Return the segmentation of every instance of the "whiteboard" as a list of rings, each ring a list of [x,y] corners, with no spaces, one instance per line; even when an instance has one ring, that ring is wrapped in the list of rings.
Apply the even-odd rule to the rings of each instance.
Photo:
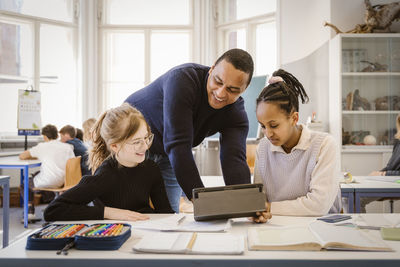
[[[18,92],[18,117],[17,128],[20,130],[41,130],[41,93],[37,91],[32,91],[20,89]]]

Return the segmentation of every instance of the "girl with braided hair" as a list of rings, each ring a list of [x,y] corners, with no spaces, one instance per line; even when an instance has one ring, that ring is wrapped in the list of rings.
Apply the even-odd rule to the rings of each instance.
[[[260,142],[257,148],[254,176],[255,183],[263,183],[267,199],[265,212],[259,213],[252,219],[256,222],[265,222],[270,218],[271,214],[280,215],[307,216],[320,216],[329,213],[339,213],[341,208],[339,180],[339,171],[337,167],[337,146],[333,138],[327,133],[312,131],[302,124],[298,124],[299,116],[299,97],[302,103],[306,103],[309,99],[301,83],[290,73],[280,69],[273,73],[273,77],[269,81],[269,85],[264,88],[256,100],[256,115],[265,136]]]
[[[79,184],[65,192],[48,205],[44,213],[45,221],[70,220],[100,220],[107,219],[133,221],[140,220],[145,220],[149,218],[145,213],[173,213],[168,200],[160,170],[153,161],[146,159],[145,155],[152,143],[153,135],[142,114],[135,108],[126,103],[118,107],[109,110],[103,113],[94,125],[92,134],[93,140],[93,145],[89,155],[89,165],[94,175],[83,176]],[[88,205],[91,201],[95,205]],[[151,199],[153,205],[149,204]]]

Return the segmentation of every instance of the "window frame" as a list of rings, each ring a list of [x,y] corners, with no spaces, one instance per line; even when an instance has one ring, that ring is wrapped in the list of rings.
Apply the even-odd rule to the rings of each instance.
[[[145,69],[144,86],[148,85],[151,81],[151,36],[152,32],[169,31],[173,32],[176,31],[187,31],[189,34],[189,62],[194,60],[195,42],[194,40],[195,36],[195,0],[189,0],[190,23],[186,25],[150,25],[142,24],[138,25],[132,24],[120,24],[116,25],[112,24],[105,24],[105,8],[104,0],[100,0],[98,6],[98,33],[99,55],[98,60],[99,64],[98,75],[98,80],[99,106],[100,110],[105,110],[107,106],[107,100],[106,98],[107,92],[103,85],[107,82],[104,78],[106,77],[105,58],[106,60],[105,34],[108,32],[121,32],[121,33],[133,31],[144,31],[144,37]]]
[[[229,32],[241,29],[244,29],[246,34],[246,51],[250,53],[255,60],[257,58],[256,51],[256,32],[257,26],[262,24],[275,22],[276,26],[276,39],[278,43],[278,23],[277,11],[274,12],[269,12],[264,14],[246,18],[238,20],[234,20],[227,22],[221,22],[223,17],[218,17],[216,20],[217,42],[217,50],[219,55],[220,55],[229,48],[229,41],[227,37]],[[221,14],[224,16],[223,12],[217,12],[220,10],[226,8],[225,1],[218,1],[217,10],[216,14]],[[275,60],[275,63],[278,67],[278,50]],[[278,49],[278,44],[276,44],[277,48]],[[257,74],[260,75],[266,75],[264,74]],[[277,7],[278,10],[278,4]]]
[[[76,112],[75,117],[79,120],[82,116],[82,96],[81,75],[79,74],[80,66],[79,68],[80,60],[80,37],[79,33],[80,29],[80,17],[79,10],[80,0],[73,0],[73,22],[69,22],[51,19],[4,10],[0,10],[0,20],[5,22],[32,24],[32,71],[32,77],[21,76],[17,75],[10,75],[0,74],[0,79],[8,80],[3,84],[16,84],[19,89],[24,89],[23,86],[27,87],[32,84],[34,90],[41,91],[41,83],[53,83],[54,81],[44,76],[40,77],[40,44],[41,38],[40,33],[41,25],[48,25],[68,28],[72,30],[74,36],[73,49],[76,65],[75,71],[76,79],[76,94],[78,110]],[[10,133],[14,136],[14,131]]]

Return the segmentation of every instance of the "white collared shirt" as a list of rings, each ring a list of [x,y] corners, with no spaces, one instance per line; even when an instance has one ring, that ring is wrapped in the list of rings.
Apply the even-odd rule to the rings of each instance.
[[[341,208],[339,180],[339,173],[337,161],[337,156],[338,150],[335,142],[332,136],[322,132],[311,131],[306,126],[302,125],[302,132],[298,144],[287,154],[281,146],[274,146],[267,138],[263,138],[257,148],[254,177],[255,182],[263,183],[267,199],[271,204],[271,214],[282,215],[313,216],[318,216],[326,214],[329,212],[339,212]]]

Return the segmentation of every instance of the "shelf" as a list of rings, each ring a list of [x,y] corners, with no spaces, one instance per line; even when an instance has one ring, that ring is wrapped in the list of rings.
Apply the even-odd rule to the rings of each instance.
[[[399,76],[400,78],[400,72],[344,72],[343,71],[342,76],[347,77],[365,77],[365,76],[369,77],[386,76]]]
[[[383,111],[353,111],[343,110],[342,113],[344,115],[378,115],[399,114],[400,114],[400,110],[395,110],[387,111],[381,110]]]
[[[400,36],[400,34],[396,33],[365,33],[361,34],[355,33],[339,33],[341,34],[337,34],[342,38],[352,38],[356,39],[363,38],[399,38]]]

